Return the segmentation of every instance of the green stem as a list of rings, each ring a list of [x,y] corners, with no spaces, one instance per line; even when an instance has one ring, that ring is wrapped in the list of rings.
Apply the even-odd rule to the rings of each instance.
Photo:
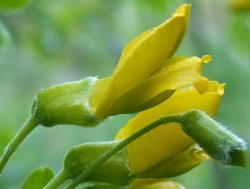
[[[0,174],[11,156],[16,150],[20,144],[26,137],[39,123],[35,119],[31,117],[32,118],[29,118],[22,128],[21,128],[14,138],[13,138],[5,149],[3,154],[0,159]]]
[[[58,188],[61,185],[67,180],[68,180],[69,176],[67,172],[63,170],[61,170],[44,188],[45,189],[54,189]]]
[[[140,130],[131,135],[127,138],[123,140],[111,149],[102,155],[90,164],[83,172],[66,187],[66,189],[71,189],[75,188],[78,184],[84,181],[94,170],[108,159],[113,155],[132,142],[144,134],[157,127],[160,125],[165,124],[171,122],[181,122],[182,115],[171,115],[171,116],[167,116],[160,119],[154,122]]]

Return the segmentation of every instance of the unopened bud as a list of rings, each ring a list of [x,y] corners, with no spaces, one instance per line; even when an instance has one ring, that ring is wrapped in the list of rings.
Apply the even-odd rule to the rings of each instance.
[[[66,154],[64,162],[64,170],[70,174],[72,179],[76,178],[94,161],[99,157],[118,144],[118,141],[113,141],[109,142],[103,142],[87,143],[74,147]],[[130,170],[127,162],[126,147],[124,149],[116,153],[111,157],[95,169],[95,171],[88,176],[88,181],[93,181],[107,183],[117,185],[127,185],[130,180]]]
[[[182,123],[182,127],[185,133],[195,140],[207,153],[208,155],[217,160],[223,164],[233,165],[238,166],[245,167],[245,158],[244,151],[247,149],[245,141],[238,137],[234,134],[226,129],[217,122],[211,118],[203,112],[198,110],[192,110],[184,114],[183,113]]]

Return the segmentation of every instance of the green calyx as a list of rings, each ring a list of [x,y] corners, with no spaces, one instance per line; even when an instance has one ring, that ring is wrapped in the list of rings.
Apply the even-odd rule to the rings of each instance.
[[[183,114],[181,124],[182,122],[182,127],[185,133],[191,137],[206,151],[208,155],[217,160],[223,164],[245,167],[245,155],[244,151],[247,149],[245,141],[238,137],[234,134],[226,129],[217,122],[201,111],[197,110],[193,110]]]
[[[79,81],[62,84],[53,86],[43,90],[39,93],[33,103],[32,112],[32,116],[40,123],[45,126],[50,127],[59,124],[72,124],[82,126],[88,126],[95,125],[101,121],[93,115],[91,107],[89,101],[90,91],[93,85],[97,79],[94,77],[88,77]]]
[[[79,81],[56,85],[43,90],[37,95],[33,103],[31,114],[30,118],[28,120],[16,135],[10,142],[6,148],[3,155],[0,158],[0,174],[4,167],[11,156],[21,143],[29,134],[33,130],[40,124],[46,127],[51,127],[55,125],[62,124],[70,124],[82,126],[90,126],[97,125],[102,119],[97,118],[92,112],[92,107],[90,104],[90,100],[91,92],[93,85],[97,79],[94,77],[88,77],[84,79]]]
[[[100,156],[118,144],[120,142],[114,141],[110,142],[102,142],[88,143],[84,144],[74,147],[66,154],[64,162],[64,171],[69,173],[71,179],[77,178],[90,164]],[[117,185],[127,185],[131,179],[130,176],[130,171],[129,167],[127,163],[127,159],[126,148],[116,153],[107,160],[92,172],[88,177],[86,181],[91,181],[107,183]]]
[[[62,171],[47,185],[46,189],[52,189],[52,186],[59,186],[71,178],[71,182],[67,185],[67,189],[73,188],[82,183],[91,182],[111,184],[113,186],[128,186],[135,178],[158,178],[175,176],[183,173],[191,169],[200,163],[209,159],[209,156],[225,164],[244,166],[244,161],[241,159],[246,149],[244,141],[240,139],[222,127],[207,115],[199,110],[193,110],[184,114],[180,114],[163,117],[153,122],[147,126],[131,135],[126,139],[119,141],[88,143],[74,147],[66,154]],[[127,150],[126,146],[144,134],[159,126],[172,122],[177,122],[182,124],[184,132],[194,139],[199,145],[195,145],[179,153],[168,159],[163,161],[156,165],[136,175],[131,175],[131,171],[127,154]],[[98,188],[95,184],[92,188]]]

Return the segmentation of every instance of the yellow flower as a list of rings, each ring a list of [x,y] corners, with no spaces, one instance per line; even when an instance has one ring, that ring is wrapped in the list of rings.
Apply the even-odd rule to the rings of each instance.
[[[178,123],[168,123],[170,124],[163,125],[149,132],[127,146],[129,164],[131,168],[132,175],[137,174],[165,162],[166,171],[165,176],[171,176],[190,169],[201,162],[208,159],[202,150],[196,151],[194,147],[195,141],[185,134]],[[203,111],[212,116],[214,116],[217,111],[224,92],[224,84],[220,84],[215,81],[210,81],[202,76],[194,85],[176,91],[169,99],[154,107],[140,113],[129,121],[119,132],[116,137],[117,140],[125,138],[163,116],[185,112],[191,109],[198,109]],[[176,165],[175,161],[184,162],[182,166],[176,169],[170,170],[172,164],[174,166]],[[183,152],[191,155],[194,157],[188,156],[183,156]],[[192,152],[197,152],[196,156]]]
[[[91,102],[95,116],[102,118],[112,115],[123,113],[129,113],[141,111],[154,106],[158,104],[171,96],[175,90],[181,87],[192,84],[198,77],[201,71],[202,62],[210,62],[210,57],[206,56],[201,59],[196,57],[187,58],[185,57],[179,57],[171,58],[178,47],[185,33],[189,21],[190,9],[190,4],[184,4],[178,8],[171,18],[162,24],[141,34],[130,42],[123,51],[121,57],[117,66],[111,77],[98,80],[93,86]]]
[[[106,117],[116,114],[138,112],[150,108],[162,102],[168,98],[174,93],[176,89],[192,84],[199,76],[201,71],[202,63],[209,62],[210,56],[205,56],[202,58],[193,57],[189,58],[183,57],[172,57],[179,45],[184,35],[189,22],[190,4],[184,4],[178,8],[170,19],[158,26],[143,33],[134,39],[125,47],[118,64],[112,76],[99,80],[95,77],[89,77],[82,80],[73,82],[56,85],[43,90],[37,94],[32,106],[31,116],[19,133],[10,143],[0,162],[0,172],[13,152],[25,137],[35,128],[40,124],[47,127],[51,127],[60,124],[73,124],[81,126],[91,126],[96,125],[102,121]]]

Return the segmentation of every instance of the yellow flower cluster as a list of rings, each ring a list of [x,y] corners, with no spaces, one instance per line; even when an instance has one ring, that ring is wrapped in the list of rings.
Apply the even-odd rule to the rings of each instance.
[[[222,97],[224,93],[224,85],[214,81],[209,81],[207,78],[200,76],[203,63],[208,63],[212,58],[208,55],[201,58],[195,57],[172,57],[182,39],[188,24],[190,11],[190,4],[184,4],[178,8],[171,18],[159,26],[151,30],[145,32],[128,44],[124,50],[117,68],[111,77],[99,81],[104,83],[109,87],[103,92],[104,96],[97,101],[96,114],[104,117],[118,113],[137,112],[135,111],[146,109],[138,114],[127,123],[117,134],[116,140],[121,140],[126,138],[137,131],[164,116],[181,113],[194,109],[198,109],[203,111],[212,116],[216,114]],[[143,177],[156,177],[160,175],[168,177],[175,176],[189,170],[204,161],[210,158],[199,146],[195,145],[195,141],[184,133],[179,123],[170,123],[161,126],[149,132],[127,146],[128,160],[132,175],[140,175]]]
[[[184,189],[182,185],[169,180],[162,179],[179,175],[193,168],[203,162],[213,158],[225,164],[243,166],[245,162],[243,157],[246,146],[244,141],[222,127],[208,116],[215,116],[224,93],[224,84],[209,80],[201,75],[203,64],[211,61],[211,56],[207,55],[200,57],[174,56],[183,38],[188,26],[191,6],[190,4],[184,4],[177,9],[172,17],[160,25],[141,34],[130,42],[124,49],[116,68],[110,77],[99,79],[91,77],[78,81],[54,86],[41,91],[37,96],[33,105],[31,117],[23,128],[10,143],[0,160],[0,172],[23,139],[39,124],[49,127],[59,124],[95,125],[109,116],[119,114],[140,112],[135,116],[117,133],[114,141],[106,142],[87,143],[74,147],[66,154],[62,171],[47,184],[46,188],[54,188],[67,180],[72,180],[68,187],[73,187],[85,180],[98,182],[112,188],[118,188],[114,185],[126,185],[130,189]]]
[[[129,121],[119,132],[116,137],[116,139],[124,139],[152,122],[164,116],[174,114],[185,112],[191,109],[198,109],[203,111],[212,116],[217,112],[224,90],[224,84],[220,84],[214,81],[209,81],[205,78],[201,77],[191,86],[177,90],[171,97],[162,103],[148,110],[141,112]],[[170,124],[163,125],[146,134],[135,141],[128,146],[128,158],[132,170],[132,174],[137,174],[158,164],[164,161],[170,164],[173,157],[178,157],[188,149],[194,145],[195,141],[184,133],[179,123],[168,123]],[[189,169],[203,161],[208,159],[203,153],[194,153],[201,150],[199,149],[193,149],[193,153],[189,153],[189,156],[184,156],[180,161],[190,166]],[[172,172],[168,169],[166,175],[173,176],[178,173],[188,169],[184,164],[182,170],[178,170]]]
[[[195,57],[173,56],[179,45],[184,35],[189,21],[191,4],[184,4],[178,8],[171,18],[162,24],[141,34],[130,42],[125,48],[121,56],[119,63],[111,77],[105,78],[97,81],[92,92],[92,102],[95,116],[102,118],[121,113],[141,112],[129,121],[119,132],[116,137],[117,140],[125,139],[137,131],[164,116],[185,112],[191,109],[198,109],[203,111],[210,115],[215,115],[224,92],[224,84],[220,84],[215,81],[210,81],[206,78],[200,76],[202,69],[202,64],[211,61],[211,57],[207,54],[201,58]],[[209,158],[201,149],[194,146],[195,141],[185,134],[178,123],[170,123],[159,127],[141,137],[127,146],[128,160],[132,175],[142,174],[147,175],[147,170],[154,172],[151,167],[164,166],[167,168],[165,173],[161,172],[162,175],[169,176],[173,176],[190,169]],[[176,160],[174,170],[170,165]]]

